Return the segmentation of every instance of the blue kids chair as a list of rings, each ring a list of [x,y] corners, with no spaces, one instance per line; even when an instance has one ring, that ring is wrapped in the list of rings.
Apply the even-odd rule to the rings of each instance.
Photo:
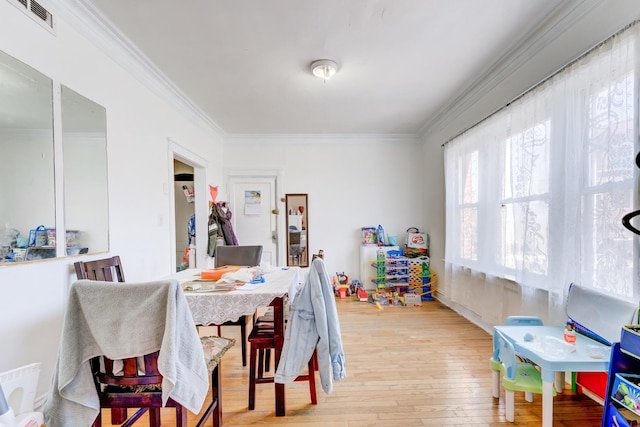
[[[497,353],[494,353],[494,358],[501,361],[503,368],[503,384],[505,391],[505,397],[506,419],[510,422],[514,421],[515,392],[520,391],[525,392],[526,400],[530,402],[533,401],[532,393],[542,394],[542,380],[541,375],[534,365],[524,362],[519,362],[516,356],[515,350],[512,343],[506,339],[503,334],[498,331],[494,331],[494,347]]]
[[[497,350],[494,343],[494,354],[490,359],[490,368],[492,371],[492,396],[499,399],[500,391],[500,375],[501,375],[503,366],[501,361],[496,358]],[[537,316],[508,316],[505,320],[505,325],[537,326],[542,326],[543,322],[541,318]]]

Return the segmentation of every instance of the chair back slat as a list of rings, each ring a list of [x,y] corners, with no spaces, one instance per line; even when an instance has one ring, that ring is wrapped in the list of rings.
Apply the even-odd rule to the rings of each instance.
[[[505,320],[505,325],[520,326],[542,326],[543,322],[541,318],[537,316],[531,316],[520,315],[516,316],[508,316]]]
[[[129,377],[134,377],[138,375],[138,366],[137,359],[135,358],[125,358],[127,359],[123,359],[123,369],[122,371],[124,376]]]
[[[145,370],[146,375],[152,376],[153,375],[160,375],[160,373],[158,369],[158,359],[156,354],[152,353],[144,356]]]
[[[113,368],[114,370],[113,364],[113,360],[105,357],[106,358],[103,358],[105,372],[106,372],[109,374],[113,374]],[[98,360],[100,360],[99,357]]]
[[[99,384],[115,386],[124,386],[131,387],[149,385],[160,385],[162,382],[162,376],[158,370],[158,361],[159,351],[144,355],[141,359],[136,357],[122,359],[122,369],[114,370],[115,363],[110,359],[103,356],[97,356],[103,359],[104,366],[104,370],[96,370],[99,364],[95,365],[94,372]],[[141,360],[145,366],[138,366]]]

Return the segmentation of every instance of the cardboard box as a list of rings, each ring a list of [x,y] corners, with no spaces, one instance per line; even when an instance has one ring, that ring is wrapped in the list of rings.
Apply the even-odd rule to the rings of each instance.
[[[404,296],[406,305],[412,304],[413,305],[421,305],[421,295],[408,293],[405,293]]]

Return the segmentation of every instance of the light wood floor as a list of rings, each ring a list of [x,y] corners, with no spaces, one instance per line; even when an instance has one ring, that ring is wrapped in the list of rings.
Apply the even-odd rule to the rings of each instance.
[[[275,417],[273,384],[257,385],[257,402],[255,411],[247,411],[248,368],[241,365],[239,343],[223,358],[223,425],[228,426],[270,425],[341,427],[380,426],[521,426],[541,426],[541,398],[535,394],[533,403],[527,403],[521,393],[516,394],[515,424],[506,422],[504,415],[504,390],[499,400],[492,398],[490,389],[491,377],[488,362],[492,348],[490,335],[436,301],[423,302],[421,307],[386,307],[379,309],[374,305],[349,299],[337,299],[347,366],[347,376],[342,382],[335,382],[333,392],[327,396],[318,383],[318,405],[310,405],[308,383],[304,382],[287,385],[287,417]],[[554,426],[600,426],[602,406],[584,395],[577,395],[566,389],[554,399]],[[163,412],[163,425],[174,425],[174,416],[166,408]],[[223,328],[223,335],[239,338],[239,327]],[[189,425],[194,427],[196,417],[192,416]],[[103,419],[108,423],[109,415],[105,413]],[[137,425],[149,425],[140,420]]]

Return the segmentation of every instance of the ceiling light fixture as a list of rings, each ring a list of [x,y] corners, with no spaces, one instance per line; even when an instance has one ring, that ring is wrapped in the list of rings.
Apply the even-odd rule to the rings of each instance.
[[[325,82],[331,78],[338,70],[338,66],[336,62],[331,60],[324,59],[322,60],[317,60],[312,62],[310,67],[313,74],[318,77],[323,79]]]

